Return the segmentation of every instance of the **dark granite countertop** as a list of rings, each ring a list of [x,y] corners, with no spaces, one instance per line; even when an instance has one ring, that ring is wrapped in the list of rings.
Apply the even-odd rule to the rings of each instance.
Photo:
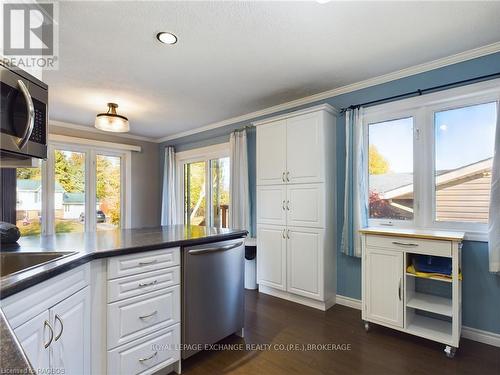
[[[195,226],[176,225],[152,228],[131,229],[104,231],[93,233],[74,233],[45,236],[22,237],[17,244],[9,245],[2,245],[1,252],[41,252],[50,251],[73,252],[75,253],[45,265],[10,275],[1,279],[0,298],[4,298],[36,284],[94,259],[178,246],[188,246],[244,237],[248,233],[243,230],[220,229]],[[35,373],[0,308],[0,325],[1,347],[0,354],[0,370],[21,373]]]
[[[75,252],[73,254],[32,269],[10,275],[1,279],[0,292],[0,298],[5,298],[22,290],[95,259],[127,254],[138,252],[178,246],[182,247],[244,237],[248,233],[244,230],[223,229],[198,226],[175,225],[161,227],[102,231],[91,233],[72,233],[43,236],[22,237],[17,244],[9,245],[2,245],[1,252],[43,252],[47,251],[68,252]]]

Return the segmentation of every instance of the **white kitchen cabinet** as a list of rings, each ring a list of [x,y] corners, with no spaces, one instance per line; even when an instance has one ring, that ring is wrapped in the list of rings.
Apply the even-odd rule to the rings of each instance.
[[[293,117],[287,119],[286,132],[286,147],[287,151],[286,166],[286,180],[290,183],[311,183],[324,181],[324,165],[325,160],[324,156],[324,135],[322,123],[323,112],[315,112]]]
[[[409,229],[378,228],[365,228],[360,230],[362,245],[362,316],[367,330],[371,322],[445,344],[445,352],[448,357],[453,357],[460,340],[461,330],[461,245],[465,233],[456,232]],[[451,267],[451,274],[445,277],[434,274],[415,273],[415,262],[424,257],[440,257],[442,262],[447,257]],[[429,293],[429,289],[421,286],[429,282],[441,284],[439,288],[432,288],[438,291],[439,295]],[[427,263],[434,258],[423,258]]]
[[[315,299],[322,300],[324,296],[323,277],[323,230],[312,228],[300,228],[288,227],[286,234],[287,240],[287,290],[292,293]]]
[[[285,227],[281,226],[265,225],[258,225],[257,230],[257,264],[258,262],[257,276],[259,285],[265,285],[280,290],[286,290],[286,236]]]
[[[90,268],[88,264],[76,268],[13,295],[1,301],[3,310],[18,339],[33,367],[41,373],[90,374],[90,303],[89,278]]]
[[[270,127],[263,128],[257,132],[257,169],[256,176],[258,185],[280,184],[285,181],[286,167],[286,121],[277,121]]]
[[[50,309],[50,319],[54,332],[54,339],[51,345],[52,355],[52,359],[51,366],[59,371],[63,370],[65,374],[70,374],[74,375],[90,373],[90,289],[87,287],[82,290],[69,297]]]
[[[286,209],[286,223],[288,226],[301,227],[324,228],[326,219],[325,216],[325,188],[324,184],[299,184],[297,185],[288,185],[286,188],[286,194],[287,194],[285,207]]]
[[[257,222],[263,224],[286,225],[286,217],[287,213],[286,208],[287,193],[285,185],[266,185],[266,186],[257,186]]]
[[[49,325],[50,318],[49,312],[46,310],[15,329],[14,332],[17,338],[30,362],[34,370],[41,373],[50,371],[50,348],[44,346],[51,341],[49,339],[54,336]]]
[[[335,128],[337,111],[331,106],[324,104],[256,122],[257,144],[257,271],[259,291],[324,310],[335,304],[336,288],[336,166],[335,154],[336,134]]]
[[[365,282],[366,288],[366,314],[367,318],[393,325],[399,327],[403,326],[403,254],[400,252],[374,248],[366,248]]]

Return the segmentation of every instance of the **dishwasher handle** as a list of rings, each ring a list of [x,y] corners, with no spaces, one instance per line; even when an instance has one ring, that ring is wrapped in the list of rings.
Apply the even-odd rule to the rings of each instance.
[[[243,241],[240,242],[224,246],[203,248],[190,250],[189,249],[188,254],[193,255],[200,255],[208,253],[212,253],[216,252],[227,251],[238,247],[242,245],[243,245]]]

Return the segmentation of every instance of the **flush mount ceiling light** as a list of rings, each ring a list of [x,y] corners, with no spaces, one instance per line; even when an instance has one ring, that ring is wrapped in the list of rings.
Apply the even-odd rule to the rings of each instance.
[[[129,132],[129,122],[127,117],[117,114],[116,109],[119,106],[115,103],[107,103],[108,108],[108,112],[102,113],[97,114],[95,122],[95,127],[101,130],[111,132]]]
[[[177,36],[172,33],[168,32],[159,32],[156,36],[157,39],[162,43],[172,45],[176,43],[178,39]]]

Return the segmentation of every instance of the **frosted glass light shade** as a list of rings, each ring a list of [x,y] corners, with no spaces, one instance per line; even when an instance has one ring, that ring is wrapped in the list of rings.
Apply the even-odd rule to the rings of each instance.
[[[113,132],[128,132],[130,128],[129,127],[129,122],[127,117],[120,115],[116,113],[116,109],[118,105],[114,103],[108,103],[108,113],[101,113],[96,116],[95,125],[96,128],[104,131]]]

